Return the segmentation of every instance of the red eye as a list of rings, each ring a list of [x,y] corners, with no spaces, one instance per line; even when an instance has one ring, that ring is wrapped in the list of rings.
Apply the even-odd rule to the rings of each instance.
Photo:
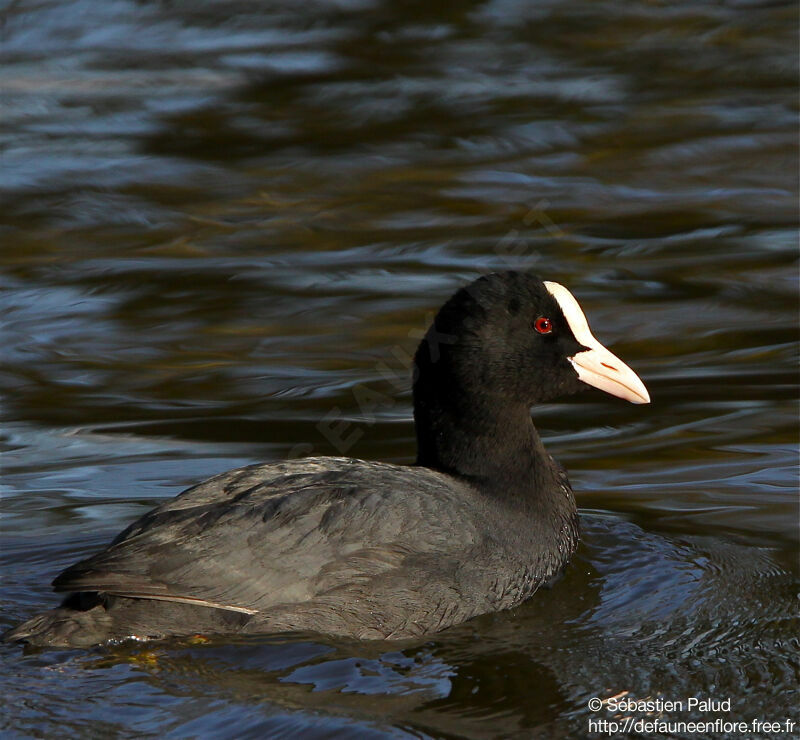
[[[553,328],[552,323],[550,319],[545,317],[538,317],[534,323],[534,327],[537,332],[541,334],[548,334],[552,332]]]

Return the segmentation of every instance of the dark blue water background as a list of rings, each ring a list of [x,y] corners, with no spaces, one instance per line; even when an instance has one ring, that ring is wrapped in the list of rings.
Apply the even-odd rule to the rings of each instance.
[[[583,737],[591,720],[617,716],[587,709],[590,697],[731,698],[730,712],[663,712],[663,719],[783,720],[797,717],[797,9],[793,2],[460,2],[432,5],[367,0],[295,3],[20,0],[2,9],[0,220],[3,491],[0,629],[56,603],[47,586],[61,568],[100,547],[136,516],[195,481],[237,465],[314,452],[409,462],[414,452],[406,359],[437,306],[456,287],[488,270],[520,266],[567,285],[580,298],[597,336],[642,374],[654,401],[641,408],[593,392],[533,411],[550,451],[568,467],[583,515],[583,543],[564,581],[512,612],[486,616],[412,645],[355,644],[306,635],[195,644],[187,642],[23,654],[17,647],[0,649],[2,720],[9,737]],[[346,421],[344,449],[319,423]],[[364,404],[364,387],[380,402]]]

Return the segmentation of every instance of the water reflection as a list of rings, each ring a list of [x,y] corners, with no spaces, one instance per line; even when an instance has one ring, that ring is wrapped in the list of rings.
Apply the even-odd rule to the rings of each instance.
[[[567,284],[583,302],[596,334],[641,373],[654,399],[646,411],[589,394],[535,410],[552,453],[568,466],[584,515],[584,544],[565,581],[514,612],[481,618],[419,646],[353,646],[306,636],[235,644],[126,646],[86,653],[3,654],[7,715],[18,732],[214,733],[395,736],[584,735],[589,696],[726,693],[742,718],[790,716],[796,679],[796,441],[797,286],[796,5],[785,3],[672,4],[468,2],[425,8],[375,2],[254,5],[242,2],[181,5],[51,1],[10,5],[3,16],[3,166],[0,171],[3,382],[3,626],[55,601],[45,587],[59,569],[97,548],[145,509],[197,480],[234,466],[303,452],[338,453],[318,423],[334,407],[361,434],[348,454],[403,462],[414,456],[405,358],[430,313],[452,289],[486,270],[521,266]],[[371,413],[357,402],[359,385],[394,399]]]

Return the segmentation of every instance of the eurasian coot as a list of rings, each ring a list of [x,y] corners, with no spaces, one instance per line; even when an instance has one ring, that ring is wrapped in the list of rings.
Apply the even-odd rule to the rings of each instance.
[[[59,608],[44,613],[5,633],[5,640],[57,646],[87,646],[110,640],[196,634],[267,633],[300,629],[357,638],[397,639],[429,634],[477,615],[516,606],[565,567],[579,540],[576,505],[565,473],[546,452],[529,415],[531,405],[592,386],[635,403],[648,403],[648,394],[638,376],[593,338],[580,306],[566,288],[525,273],[507,272],[485,276],[456,292],[441,309],[416,352],[413,387],[418,459],[412,466],[323,457],[255,465],[227,472],[194,486],[135,521],[104,550],[68,568],[53,581],[56,592],[70,592]]]

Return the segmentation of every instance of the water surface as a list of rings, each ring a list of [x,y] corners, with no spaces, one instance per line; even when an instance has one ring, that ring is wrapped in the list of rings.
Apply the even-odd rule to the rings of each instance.
[[[661,719],[798,720],[797,529],[797,10],[791,3],[457,2],[438,9],[374,1],[254,4],[246,2],[160,3],[22,0],[3,10],[0,211],[3,497],[0,629],[58,602],[47,586],[59,570],[103,545],[135,517],[199,479],[242,464],[308,454],[337,454],[407,463],[414,455],[407,359],[439,304],[459,285],[493,269],[525,268],[568,285],[583,304],[596,335],[642,375],[654,402],[641,408],[592,392],[533,410],[549,450],[568,468],[582,514],[583,543],[563,581],[512,612],[487,615],[418,643],[355,644],[308,634],[204,643],[129,644],[87,651],[1,652],[4,728],[16,736],[135,737],[578,737],[590,734],[589,720],[621,717],[587,708],[590,697],[731,698],[729,712],[662,712]]]

